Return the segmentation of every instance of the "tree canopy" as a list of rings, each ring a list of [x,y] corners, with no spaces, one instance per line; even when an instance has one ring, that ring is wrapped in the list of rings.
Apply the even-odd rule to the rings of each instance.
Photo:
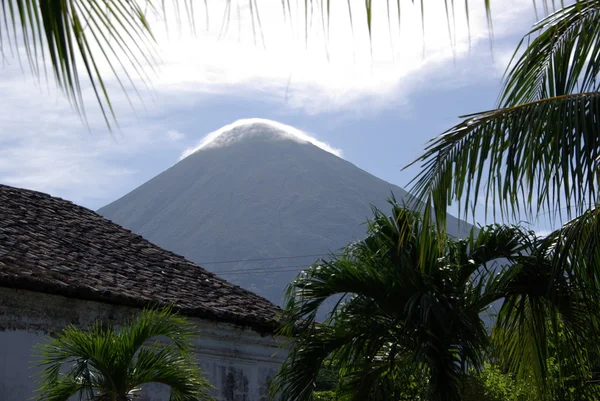
[[[204,377],[194,356],[191,340],[196,334],[194,327],[184,318],[173,313],[170,308],[144,310],[134,319],[125,323],[119,331],[98,321],[85,330],[70,325],[47,342],[38,346],[39,365],[43,368],[40,378],[41,383],[38,399],[46,401],[65,401],[74,395],[85,401],[122,401],[134,399],[146,383],[158,383],[170,387],[170,401],[208,401],[213,399],[210,393],[212,386]]]
[[[596,317],[589,314],[580,287],[572,285],[561,271],[554,270],[549,243],[516,226],[495,225],[483,227],[467,239],[453,239],[438,231],[430,221],[392,202],[392,213],[389,217],[375,208],[366,239],[349,245],[341,255],[316,263],[300,275],[288,288],[283,333],[292,338],[290,354],[274,382],[273,391],[286,394],[290,400],[309,400],[320,370],[327,359],[340,373],[339,394],[343,400],[400,400],[407,391],[406,383],[413,383],[417,377],[427,381],[427,399],[431,401],[452,401],[461,399],[463,379],[472,370],[478,371],[483,367],[489,345],[494,343],[504,367],[514,374],[517,380],[527,380],[543,393],[548,373],[549,339],[558,334],[558,324],[565,339],[562,356],[571,362],[578,378],[589,377],[588,338],[595,329]],[[317,312],[325,300],[335,296],[342,297],[324,322],[316,322]],[[492,336],[486,326],[485,311],[501,303]]]

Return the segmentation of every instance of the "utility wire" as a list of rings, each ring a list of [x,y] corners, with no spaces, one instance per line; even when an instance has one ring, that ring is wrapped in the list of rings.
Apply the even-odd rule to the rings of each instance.
[[[269,273],[275,272],[294,271],[300,268],[307,268],[311,265],[302,264],[304,265],[277,266],[266,267],[260,268],[256,268],[245,270],[234,270],[218,271],[212,272],[217,275],[226,274],[233,274],[254,273],[258,273],[262,272]]]
[[[245,259],[237,260],[219,261],[205,262],[195,263],[198,265],[221,264],[231,263],[246,262],[263,261],[276,260],[291,259],[308,257],[329,256],[331,254],[321,253],[319,254],[315,254],[299,255],[293,256],[273,257],[265,258]]]
[[[263,274],[273,274],[289,272],[295,273],[299,273],[303,270],[301,269],[296,268],[294,269],[286,269],[267,271],[247,271],[227,272],[222,274],[220,273],[214,273],[219,276],[224,275],[222,276],[233,275],[254,274],[254,275]]]

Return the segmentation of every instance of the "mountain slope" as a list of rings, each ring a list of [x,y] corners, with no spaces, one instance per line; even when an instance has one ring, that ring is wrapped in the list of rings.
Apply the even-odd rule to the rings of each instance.
[[[123,197],[99,210],[100,214],[141,235],[160,246],[180,254],[231,281],[280,304],[283,289],[301,269],[322,256],[364,236],[366,219],[371,216],[370,203],[385,211],[389,209],[386,199],[393,193],[399,201],[408,195],[405,191],[366,172],[346,161],[311,144],[289,136],[278,126],[264,122],[238,125],[224,133],[212,143],[191,155]],[[458,220],[449,218],[449,231],[457,234]],[[217,263],[210,262],[235,261],[248,259],[265,259],[245,262]],[[462,232],[469,228],[463,223]],[[232,270],[241,270],[233,275]]]

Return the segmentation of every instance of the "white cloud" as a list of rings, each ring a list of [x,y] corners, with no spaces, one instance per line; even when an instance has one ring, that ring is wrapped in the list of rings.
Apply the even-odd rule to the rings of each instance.
[[[298,129],[272,120],[257,118],[250,119],[240,119],[206,135],[196,146],[186,149],[179,158],[181,160],[196,152],[206,149],[229,146],[252,135],[270,135],[271,140],[279,140],[283,139],[292,140],[302,143],[310,143],[322,149],[339,157],[342,157],[342,150],[333,147]]]
[[[127,101],[118,95],[113,99],[119,110],[119,121],[121,130],[110,134],[105,127],[103,117],[91,107],[88,111],[89,132],[78,116],[56,88],[41,88],[24,76],[18,67],[4,67],[0,89],[0,183],[42,191],[66,198],[80,204],[99,206],[114,198],[115,194],[131,188],[140,169],[130,160],[141,152],[159,148],[172,150],[181,147],[163,134],[168,130],[159,124],[146,121],[142,124],[127,108]],[[93,98],[84,86],[84,96],[93,106]]]
[[[175,130],[169,130],[167,133],[168,138],[174,141],[178,141],[183,139],[185,136],[185,134]]]
[[[445,8],[437,2],[426,2],[425,36],[422,32],[419,4],[402,3],[401,31],[396,23],[388,24],[387,9],[382,1],[374,4],[372,42],[368,36],[363,1],[351,0],[355,29],[350,26],[346,1],[332,2],[329,36],[324,35],[319,10],[313,10],[312,24],[305,38],[303,2],[293,8],[291,19],[284,20],[281,3],[277,1],[258,1],[261,26],[260,34],[256,20],[244,6],[247,2],[233,0],[227,33],[221,35],[221,18],[225,1],[213,0],[209,2],[210,25],[206,28],[201,12],[197,13],[197,33],[193,35],[183,32],[168,35],[158,28],[159,53],[165,62],[159,68],[155,86],[159,91],[186,94],[204,95],[249,93],[274,98],[285,103],[287,107],[301,109],[312,114],[335,111],[387,107],[391,98],[406,98],[410,92],[421,89],[420,83],[435,72],[452,73],[452,61],[468,60],[461,68],[485,70],[486,74],[496,77],[504,65],[498,68],[489,49],[488,27],[483,2],[471,2],[470,17],[471,28],[469,33],[464,12],[457,6],[455,23],[451,29],[453,46],[449,35]],[[524,33],[533,19],[531,0],[503,0],[502,7],[493,9],[495,41],[515,33],[515,27],[521,28],[517,35]],[[456,67],[455,74],[459,78],[463,72]],[[502,52],[499,62],[507,61]],[[471,49],[478,49],[477,58]]]
[[[487,23],[479,2],[471,2],[471,41],[473,50],[469,56],[469,41],[463,15],[457,19],[454,53],[449,41],[444,8],[436,1],[428,2],[425,37],[421,34],[420,17],[411,2],[403,2],[402,33],[395,25],[391,41],[384,7],[378,8],[373,18],[372,49],[366,31],[362,0],[354,0],[354,33],[350,28],[343,2],[332,2],[331,32],[326,41],[317,18],[305,44],[302,12],[295,11],[293,30],[283,19],[280,0],[259,0],[261,23],[266,45],[260,43],[261,34],[253,35],[249,10],[240,8],[239,18],[235,0],[228,33],[219,37],[222,0],[209,0],[211,7],[211,23],[208,30],[198,27],[196,35],[171,33],[167,35],[157,27],[158,50],[163,62],[152,76],[154,91],[141,93],[147,102],[140,117],[135,116],[115,79],[106,81],[119,122],[121,131],[111,136],[106,130],[90,86],[83,82],[90,133],[82,124],[77,115],[55,87],[38,86],[22,72],[17,62],[3,68],[0,84],[0,182],[46,191],[84,204],[99,199],[109,200],[140,183],[140,168],[148,175],[147,167],[131,161],[146,152],[171,150],[174,159],[160,162],[167,164],[174,161],[187,138],[172,130],[173,124],[160,122],[167,116],[193,107],[199,102],[211,101],[214,95],[239,96],[253,102],[269,101],[282,106],[278,111],[296,109],[312,114],[345,111],[357,115],[407,103],[411,95],[427,88],[470,82],[489,76],[498,77],[488,48]],[[503,0],[502,8],[494,11],[496,42],[512,32],[516,26],[525,31],[530,22],[531,0]],[[296,137],[339,155],[339,151],[305,133]],[[199,26],[204,19],[198,9],[195,15]]]

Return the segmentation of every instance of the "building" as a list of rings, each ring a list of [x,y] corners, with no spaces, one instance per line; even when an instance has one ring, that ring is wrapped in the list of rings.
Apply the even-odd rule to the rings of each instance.
[[[173,304],[199,327],[199,337],[196,343],[199,363],[215,388],[218,399],[230,401],[257,401],[265,399],[266,381],[276,373],[285,356],[282,339],[274,335],[280,309],[265,299],[230,283],[177,255],[156,246],[137,235],[87,209],[43,193],[0,185],[0,401],[21,401],[31,397],[38,385],[34,382],[33,347],[51,333],[71,323],[84,327],[98,319],[117,325],[144,306],[152,304]],[[165,400],[164,389],[155,389],[145,396],[147,400]]]

